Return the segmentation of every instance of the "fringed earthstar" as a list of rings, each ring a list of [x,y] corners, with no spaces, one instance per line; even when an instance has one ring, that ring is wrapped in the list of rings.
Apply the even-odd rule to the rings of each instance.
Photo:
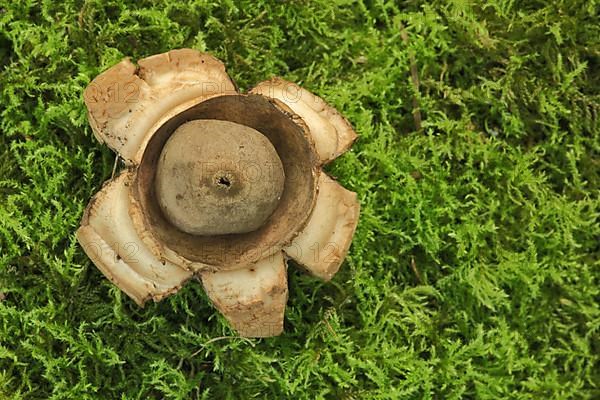
[[[322,166],[348,150],[356,138],[354,130],[337,111],[320,98],[292,83],[276,78],[260,83],[246,94],[239,93],[221,62],[210,55],[189,49],[180,49],[138,60],[137,67],[127,58],[96,77],[84,92],[90,125],[96,138],[117,153],[126,166],[118,175],[105,183],[86,208],[76,236],[87,254],[104,275],[140,305],[151,299],[158,301],[176,292],[190,279],[198,277],[215,306],[241,336],[266,337],[281,334],[287,295],[287,260],[291,259],[317,277],[328,280],[337,272],[348,250],[358,221],[359,207],[356,194],[344,188],[322,170]]]

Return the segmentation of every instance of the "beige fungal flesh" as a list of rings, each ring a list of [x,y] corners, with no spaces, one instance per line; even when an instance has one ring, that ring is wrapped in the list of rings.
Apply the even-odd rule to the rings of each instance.
[[[217,308],[230,322],[240,335],[248,337],[264,337],[278,335],[283,331],[283,319],[288,292],[287,283],[287,270],[283,255],[279,252],[245,268],[229,271],[205,272],[201,274],[201,279],[207,293]]]
[[[284,250],[286,254],[304,267],[312,274],[329,281],[338,270],[349,248],[358,220],[360,206],[357,200],[356,193],[349,191],[322,172],[319,179],[317,200],[311,216],[307,224],[304,228]]]
[[[130,173],[126,172],[121,174],[103,186],[91,201],[84,215],[81,226],[77,232],[77,238],[88,255],[105,275],[138,303],[142,304],[149,299],[159,300],[179,289],[183,283],[192,277],[192,273],[172,263],[159,260],[151,254],[140,239],[132,223],[129,213],[129,188],[132,178]]]
[[[285,104],[307,124],[322,163],[326,163],[334,159],[348,150],[357,137],[350,124],[332,107],[319,97],[293,83],[284,80],[280,78],[275,78],[259,83],[250,92],[277,99]]]
[[[129,164],[139,163],[140,151],[144,146],[154,125],[170,118],[179,105],[189,102],[199,102],[217,94],[236,93],[235,86],[226,73],[223,64],[212,56],[187,49],[180,49],[157,55],[138,61],[139,69],[127,58],[94,79],[84,92],[84,99],[88,110],[89,120],[97,139],[115,151]]]
[[[86,208],[77,237],[86,253],[104,274],[140,305],[150,299],[157,301],[175,292],[193,276],[199,278],[212,302],[241,336],[266,337],[281,334],[288,292],[286,260],[291,258],[315,276],[328,280],[337,272],[347,253],[358,221],[359,207],[356,194],[347,190],[319,168],[348,150],[357,137],[352,127],[337,111],[320,98],[292,83],[276,78],[260,83],[247,94],[239,94],[221,62],[209,55],[188,49],[180,49],[138,60],[137,65],[126,59],[96,77],[83,94],[94,136],[123,158],[128,168],[103,186]]]

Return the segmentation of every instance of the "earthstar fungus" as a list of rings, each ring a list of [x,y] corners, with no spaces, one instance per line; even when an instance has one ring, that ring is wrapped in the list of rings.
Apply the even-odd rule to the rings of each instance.
[[[96,77],[84,92],[90,124],[96,138],[117,153],[128,167],[103,185],[87,206],[76,236],[86,252],[103,274],[140,305],[151,299],[157,301],[175,292],[192,277],[199,278],[212,302],[242,336],[253,337],[275,336],[281,333],[287,295],[287,260],[292,259],[315,276],[328,280],[337,272],[348,250],[358,221],[359,207],[356,194],[344,188],[322,170],[322,166],[348,150],[356,138],[354,130],[340,114],[320,98],[292,83],[276,78],[261,83],[245,94],[239,93],[220,61],[207,54],[188,49],[180,49],[139,60],[137,67],[127,58]]]

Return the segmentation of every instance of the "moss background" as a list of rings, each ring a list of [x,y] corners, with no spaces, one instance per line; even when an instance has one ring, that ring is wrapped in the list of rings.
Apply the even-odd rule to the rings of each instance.
[[[392,2],[360,0],[330,1],[22,1],[0,0],[0,293],[0,399],[285,399],[497,399],[600,399],[599,223],[600,203],[600,6],[597,1],[410,1]],[[353,150],[327,167],[342,183],[359,194],[363,214],[346,264],[331,283],[323,283],[292,268],[285,335],[265,340],[219,339],[234,334],[209,303],[199,283],[191,283],[177,295],[141,309],[102,276],[80,249],[73,235],[88,199],[110,175],[115,156],[94,140],[86,118],[82,92],[92,78],[127,55],[135,59],[183,46],[208,51],[223,60],[242,90],[275,74],[303,85],[341,110],[361,135]],[[420,104],[423,128],[417,129],[412,114],[414,95]],[[418,89],[411,81],[411,58],[421,83]]]

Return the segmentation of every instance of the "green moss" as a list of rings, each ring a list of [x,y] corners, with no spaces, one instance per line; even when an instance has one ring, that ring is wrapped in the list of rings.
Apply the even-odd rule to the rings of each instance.
[[[46,399],[329,398],[333,399],[466,398],[566,399],[600,397],[599,341],[600,135],[600,9],[596,1],[515,2],[403,2],[403,7],[380,1],[213,2],[199,1],[130,2],[128,1],[0,2],[0,293],[0,398]],[[188,284],[179,294],[141,309],[100,275],[77,244],[73,235],[88,199],[110,175],[115,156],[95,141],[87,122],[81,92],[93,77],[126,55],[135,59],[182,46],[208,51],[223,60],[242,90],[275,74],[300,83],[339,108],[361,135],[352,150],[327,169],[360,197],[363,214],[346,264],[331,283],[323,283],[290,267],[290,295],[283,336],[264,340],[210,339],[234,335],[221,316],[213,310],[199,284]],[[412,112],[413,95],[419,100],[423,128],[416,132]],[[418,91],[411,82],[411,54],[420,80]]]

